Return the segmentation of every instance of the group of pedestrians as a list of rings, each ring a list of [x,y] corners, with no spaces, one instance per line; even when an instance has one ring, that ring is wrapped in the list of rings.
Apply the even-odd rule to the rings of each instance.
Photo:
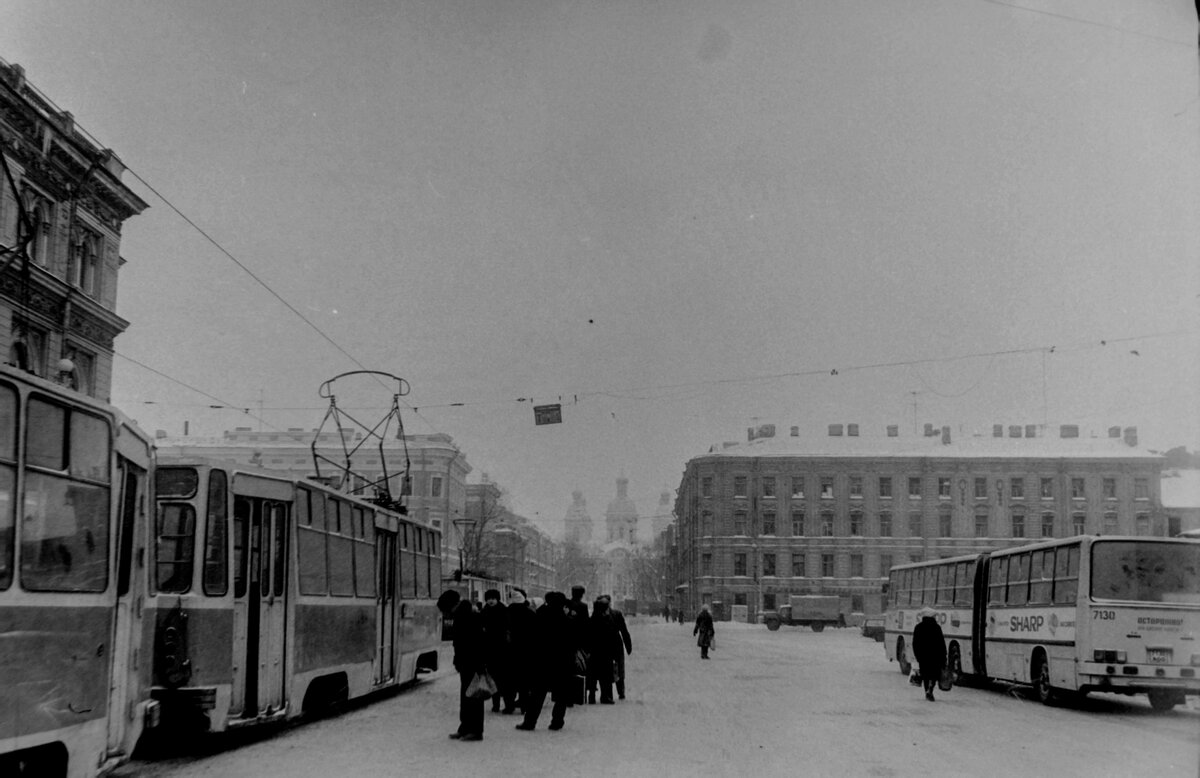
[[[450,738],[463,741],[482,740],[486,699],[473,699],[466,691],[477,674],[488,673],[498,689],[491,699],[493,713],[510,714],[521,712],[522,720],[515,729],[529,731],[535,729],[548,695],[552,703],[549,730],[560,730],[564,726],[566,709],[577,703],[596,703],[613,704],[614,685],[618,699],[625,699],[625,656],[632,653],[632,642],[623,614],[613,607],[607,594],[595,599],[590,610],[583,600],[584,586],[574,586],[570,600],[561,591],[547,591],[542,604],[536,607],[521,589],[515,589],[507,606],[496,589],[486,591],[482,607],[463,598],[450,589],[438,599],[438,607],[451,622],[455,667],[460,677],[460,725]]]

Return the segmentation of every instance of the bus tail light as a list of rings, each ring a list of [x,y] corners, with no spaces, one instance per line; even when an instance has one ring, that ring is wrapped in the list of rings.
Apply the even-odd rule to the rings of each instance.
[[[1100,663],[1127,663],[1127,652],[1123,650],[1108,650],[1096,649],[1094,652],[1094,661]]]

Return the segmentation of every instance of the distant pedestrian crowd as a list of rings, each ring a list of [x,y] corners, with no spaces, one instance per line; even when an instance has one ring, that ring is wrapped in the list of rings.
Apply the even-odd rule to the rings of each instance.
[[[437,606],[452,623],[454,666],[460,677],[460,724],[450,738],[462,741],[479,741],[483,735],[486,702],[490,699],[492,713],[522,715],[516,730],[534,731],[548,696],[552,702],[549,730],[563,729],[567,708],[584,704],[615,704],[614,695],[623,701],[626,696],[625,657],[632,653],[632,642],[623,613],[613,607],[608,594],[596,598],[590,608],[583,599],[585,587],[573,586],[570,599],[562,592],[549,590],[540,604],[528,600],[525,591],[516,588],[507,605],[502,603],[499,590],[487,590],[482,606],[461,598],[455,590],[442,593]],[[495,687],[490,697],[485,691],[488,678]]]

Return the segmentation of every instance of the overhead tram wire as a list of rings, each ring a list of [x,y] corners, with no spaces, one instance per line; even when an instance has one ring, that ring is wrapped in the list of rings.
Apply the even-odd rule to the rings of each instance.
[[[159,191],[130,166],[124,164],[123,168],[178,216],[284,306],[360,369],[370,372],[368,368],[284,298]],[[58,132],[59,137],[72,146],[85,158],[91,158],[91,153],[72,136]],[[106,147],[80,124],[76,122],[73,126],[74,131],[89,141],[99,150]],[[64,110],[32,84],[27,82],[25,87],[33,92],[49,107],[61,113]],[[0,80],[0,84],[18,100],[25,104],[33,111],[38,112],[37,106],[31,106],[22,94],[4,80]],[[181,385],[188,385],[134,360],[123,357]],[[433,425],[421,416],[414,407],[402,400],[405,406],[432,429]],[[375,380],[387,389],[385,384],[376,376]],[[0,63],[11,66],[7,61],[0,58]]]

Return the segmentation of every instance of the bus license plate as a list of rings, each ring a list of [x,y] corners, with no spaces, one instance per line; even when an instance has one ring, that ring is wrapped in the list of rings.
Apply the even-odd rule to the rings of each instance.
[[[1151,663],[1168,663],[1171,658],[1171,649],[1167,648],[1147,648],[1147,661]]]

